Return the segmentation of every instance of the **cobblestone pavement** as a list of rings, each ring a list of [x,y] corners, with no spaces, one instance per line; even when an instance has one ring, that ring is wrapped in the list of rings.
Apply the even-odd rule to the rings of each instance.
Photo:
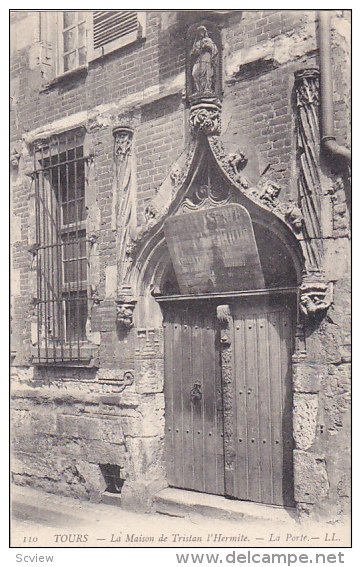
[[[181,518],[160,514],[144,514],[127,511],[115,506],[99,503],[93,503],[47,493],[27,487],[15,486],[12,492],[12,513],[11,546],[16,547],[249,547],[294,546],[331,546],[331,543],[324,543],[325,533],[336,533],[336,537],[344,539],[349,531],[343,526],[324,529],[318,523],[316,532],[314,526],[305,526],[292,521],[288,525],[271,523],[272,522],[221,520],[193,514]],[[310,540],[320,532],[320,540]],[[308,538],[302,540],[302,535]]]

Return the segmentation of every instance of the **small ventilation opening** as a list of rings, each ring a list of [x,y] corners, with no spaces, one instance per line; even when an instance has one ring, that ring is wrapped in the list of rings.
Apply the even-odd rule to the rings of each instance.
[[[120,494],[124,483],[124,479],[120,478],[120,466],[113,464],[99,464],[100,469],[107,486],[105,492],[110,493],[116,494]]]

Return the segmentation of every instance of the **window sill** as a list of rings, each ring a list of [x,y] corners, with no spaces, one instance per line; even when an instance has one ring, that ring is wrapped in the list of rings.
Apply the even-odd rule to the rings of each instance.
[[[54,351],[53,347],[48,347],[47,352],[44,347],[39,348],[33,347],[31,351],[32,359],[32,363],[34,366],[69,367],[82,367],[91,368],[99,366],[99,346],[87,343],[80,345],[80,354],[78,357],[78,350],[75,346],[70,350],[68,346],[64,345],[62,349],[57,346]]]
[[[74,79],[79,77],[86,76],[88,72],[88,65],[84,65],[58,75],[44,86],[42,90],[46,90],[52,87],[67,81],[69,79]]]
[[[95,63],[100,60],[123,49],[131,46],[135,46],[144,42],[145,42],[146,38],[145,36],[139,36],[137,32],[132,36],[126,36],[118,40],[97,48],[88,54],[88,63]]]

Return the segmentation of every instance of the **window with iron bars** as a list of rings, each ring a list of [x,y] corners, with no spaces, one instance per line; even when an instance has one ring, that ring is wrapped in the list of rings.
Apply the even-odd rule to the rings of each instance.
[[[87,159],[83,151],[83,131],[73,131],[39,142],[34,149],[34,167],[36,218],[37,325],[38,363],[82,361],[82,347],[86,342],[86,329],[88,313],[87,280],[88,269],[86,227],[85,186]]]

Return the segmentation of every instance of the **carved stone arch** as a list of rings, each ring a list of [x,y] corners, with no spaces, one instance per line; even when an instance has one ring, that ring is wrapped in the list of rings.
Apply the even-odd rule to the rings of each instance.
[[[134,243],[133,262],[126,284],[132,288],[134,296],[141,296],[159,292],[170,260],[164,234],[164,225],[167,218],[192,210],[192,202],[195,209],[216,207],[229,202],[239,204],[246,208],[250,215],[257,232],[268,231],[270,238],[279,243],[295,272],[294,285],[300,285],[304,268],[304,258],[300,242],[302,235],[300,228],[301,218],[294,214],[297,222],[293,226],[290,213],[297,211],[296,205],[279,201],[278,196],[280,188],[269,180],[252,187],[243,173],[247,159],[242,152],[227,154],[219,138],[202,136],[196,139],[173,166],[149,208],[148,226],[138,237]],[[212,176],[216,177],[219,185],[225,188],[224,198],[212,195],[198,194],[200,189],[197,176],[202,176],[202,169],[206,167],[205,163],[209,166]]]

